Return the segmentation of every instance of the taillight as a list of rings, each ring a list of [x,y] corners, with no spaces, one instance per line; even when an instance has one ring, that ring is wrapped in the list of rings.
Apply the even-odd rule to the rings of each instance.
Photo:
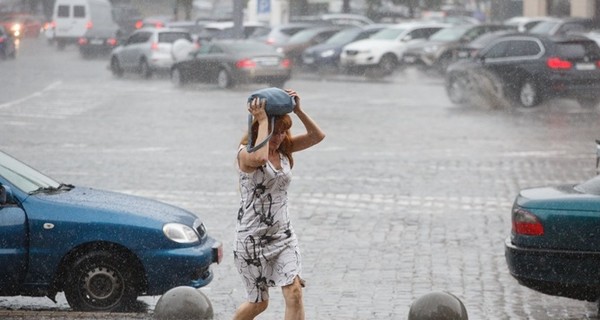
[[[249,59],[243,59],[236,62],[236,68],[240,69],[245,68],[252,68],[256,67],[256,63],[253,60]]]
[[[117,39],[113,38],[110,38],[105,41],[111,46],[116,46],[117,44]]]
[[[512,216],[512,232],[516,234],[521,235],[540,236],[544,234],[544,227],[536,216],[530,212],[522,208],[516,207],[518,208],[513,209]]]
[[[566,60],[563,60],[557,57],[552,57],[547,59],[547,66],[552,69],[569,69],[572,67],[572,63]]]
[[[161,22],[156,22],[155,24],[155,28],[160,29],[158,28],[163,28],[164,26],[165,25]]]
[[[275,43],[275,39],[271,38],[269,38],[266,40],[266,44],[267,44],[271,45]]]
[[[289,59],[283,59],[281,62],[281,66],[284,68],[290,68],[291,66],[291,60]]]
[[[600,68],[600,60],[596,62],[597,67]]]
[[[159,47],[157,42],[152,42],[151,45],[151,50],[155,51],[158,50]]]
[[[88,21],[85,26],[86,29],[92,29],[93,25],[92,21]]]
[[[88,43],[88,40],[86,38],[82,37],[81,36],[78,40],[78,44],[80,45],[84,45]]]
[[[136,20],[135,27],[137,29],[139,29],[143,27],[143,21],[139,20],[137,22]]]

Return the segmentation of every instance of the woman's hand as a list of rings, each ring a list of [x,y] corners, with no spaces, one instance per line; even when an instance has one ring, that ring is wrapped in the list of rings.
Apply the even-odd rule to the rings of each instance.
[[[297,113],[299,111],[301,111],[300,101],[300,97],[297,93],[297,92],[291,89],[285,89],[285,92],[289,94],[292,98],[294,100],[295,104],[293,111],[295,113]]]
[[[257,121],[259,121],[267,119],[267,115],[265,110],[266,100],[267,99],[263,99],[255,98],[250,102],[248,102],[248,110],[253,116],[256,120]]]

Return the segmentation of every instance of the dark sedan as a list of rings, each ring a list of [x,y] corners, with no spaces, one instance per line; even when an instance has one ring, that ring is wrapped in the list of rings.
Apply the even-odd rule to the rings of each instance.
[[[79,38],[78,43],[79,49],[81,56],[85,58],[102,55],[109,55],[112,50],[118,45],[119,28],[115,25],[113,26],[99,27],[95,27],[87,30],[83,36]]]
[[[356,27],[342,30],[333,35],[333,36],[323,43],[305,49],[302,55],[302,61],[305,67],[320,69],[327,68],[333,68],[337,69],[339,63],[341,51],[344,46],[352,42],[368,38],[373,34],[379,31],[385,27],[385,25],[368,25],[363,27]]]
[[[495,87],[500,88],[503,96],[513,99],[523,107],[532,107],[544,100],[555,97],[574,98],[584,107],[596,107],[600,102],[600,47],[593,41],[582,36],[568,36],[557,38],[541,35],[518,33],[497,38],[472,59],[460,61],[450,66],[446,75],[446,88],[450,100],[455,103],[462,103],[480,90],[482,75],[492,79]]]
[[[221,88],[229,88],[238,84],[249,83],[266,83],[274,87],[283,87],[286,81],[290,80],[291,72],[291,62],[282,54],[277,52],[274,47],[263,43],[251,40],[215,40],[191,52],[187,59],[175,63],[171,69],[171,80],[177,86],[195,82],[215,83]]]
[[[323,26],[306,29],[295,34],[284,44],[278,48],[279,51],[289,58],[296,64],[300,65],[302,61],[302,54],[307,48],[324,42],[341,30],[349,27],[346,26],[339,26]]]
[[[512,228],[510,235],[505,241],[505,257],[511,275],[518,280],[520,284],[546,294],[596,302],[600,299],[600,279],[598,275],[600,268],[600,240],[598,236],[600,229],[600,175],[582,183],[522,189],[516,198],[511,212]]]

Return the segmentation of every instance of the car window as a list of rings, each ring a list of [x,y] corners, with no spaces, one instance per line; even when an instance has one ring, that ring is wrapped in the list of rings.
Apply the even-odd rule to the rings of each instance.
[[[557,30],[556,34],[563,34],[580,32],[584,32],[586,29],[584,25],[577,23],[565,23]]]
[[[65,18],[69,17],[69,11],[70,7],[67,5],[60,5],[58,6],[57,15],[58,17]]]
[[[541,49],[539,45],[536,41],[528,40],[513,40],[508,43],[508,47],[505,56],[508,57],[519,57],[534,56],[540,53]]]
[[[84,18],[85,16],[85,6],[79,5],[75,5],[73,8],[73,16],[76,18]]]
[[[435,41],[453,41],[457,40],[462,36],[464,35],[466,30],[467,30],[467,27],[451,27],[453,28],[448,28],[442,29],[436,32],[432,35],[431,34],[430,40]]]
[[[60,183],[17,160],[1,152],[0,153],[0,176],[4,178],[21,190],[27,193],[32,192],[40,188],[45,188],[50,187],[57,188],[60,184]]]
[[[223,50],[219,47],[215,45],[213,46],[211,46],[209,52],[211,54],[216,54],[223,53]]]
[[[550,33],[558,26],[559,22],[553,21],[544,21],[539,23],[530,29],[529,32],[537,34],[548,34]]]
[[[502,41],[493,45],[487,50],[485,52],[483,56],[487,59],[494,58],[501,58],[506,56],[506,52],[509,46],[509,41]]]
[[[386,40],[394,40],[398,38],[398,37],[406,32],[406,29],[396,28],[388,28],[380,31],[371,36],[371,39]]]
[[[437,27],[435,28],[425,28],[417,29],[410,33],[411,37],[411,39],[421,39],[428,38],[437,32],[438,32],[442,29]]]
[[[352,28],[344,30],[338,32],[331,37],[326,41],[326,43],[331,44],[344,44],[356,39],[357,39],[357,35],[361,33],[361,29],[359,28]]]
[[[160,34],[159,32],[158,42],[161,43],[172,43],[180,39],[185,39],[191,42],[193,41],[189,33],[183,32],[161,32]]]

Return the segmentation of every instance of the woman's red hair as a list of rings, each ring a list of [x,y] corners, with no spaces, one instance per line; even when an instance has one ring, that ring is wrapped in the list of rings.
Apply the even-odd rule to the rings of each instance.
[[[287,114],[284,115],[276,116],[275,115],[274,134],[285,131],[285,136],[278,149],[278,151],[288,158],[290,162],[290,167],[293,167],[294,163],[291,150],[292,150],[292,138],[290,129],[292,125],[292,121],[291,117]],[[258,122],[255,121],[252,125],[251,131],[252,133],[252,145],[256,145],[256,140],[258,133]],[[248,145],[248,134],[246,133],[239,144]],[[271,121],[269,118],[269,133],[271,130]]]

